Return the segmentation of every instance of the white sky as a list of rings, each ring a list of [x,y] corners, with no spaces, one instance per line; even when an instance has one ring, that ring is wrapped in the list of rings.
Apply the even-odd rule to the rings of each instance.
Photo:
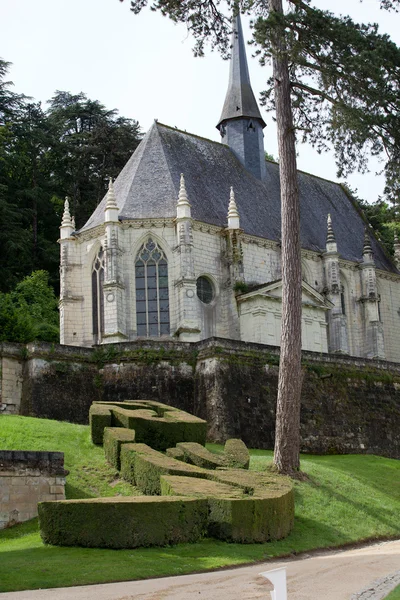
[[[219,134],[215,127],[220,115],[227,87],[229,66],[217,53],[208,51],[204,58],[194,58],[192,53],[193,39],[187,36],[185,25],[175,25],[168,19],[145,8],[138,17],[131,12],[129,0],[122,3],[116,0],[0,0],[0,57],[13,63],[9,77],[15,84],[14,89],[43,102],[50,98],[56,89],[77,93],[83,91],[92,99],[100,100],[107,108],[117,108],[122,116],[138,119],[144,133],[156,117],[161,122],[218,141]],[[380,23],[381,32],[386,32],[400,45],[400,15],[379,10],[378,0],[334,0],[316,0],[319,7],[350,15],[357,21]],[[308,146],[298,145],[298,165],[300,169],[336,181],[336,170],[332,154],[320,156]],[[373,202],[382,193],[383,179],[374,173],[381,167],[376,162],[368,175],[353,175],[348,180],[351,186],[357,188],[361,197]],[[248,58],[253,90],[258,98],[270,73],[269,67],[261,67],[248,48]],[[263,113],[268,126],[265,130],[265,149],[277,157],[276,132],[271,116]],[[245,22],[245,34],[251,37]]]

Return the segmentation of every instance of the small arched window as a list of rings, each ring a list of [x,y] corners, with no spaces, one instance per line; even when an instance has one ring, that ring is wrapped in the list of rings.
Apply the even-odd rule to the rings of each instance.
[[[104,276],[104,254],[103,249],[101,246],[93,263],[92,272],[92,312],[93,334],[96,343],[100,343],[101,341],[104,330],[104,296],[103,292]]]
[[[170,331],[169,304],[168,277],[168,266],[166,258],[160,247],[150,237],[142,246],[137,255],[135,263],[136,307],[137,336],[156,336],[169,335]]]

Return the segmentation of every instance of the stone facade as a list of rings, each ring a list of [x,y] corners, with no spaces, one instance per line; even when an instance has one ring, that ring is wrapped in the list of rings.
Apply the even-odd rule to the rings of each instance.
[[[60,230],[61,262],[60,327],[62,344],[87,347],[135,341],[147,338],[195,343],[213,336],[272,345],[280,345],[281,299],[280,201],[279,166],[265,159],[263,141],[264,122],[251,87],[240,19],[237,15],[234,25],[229,86],[218,127],[222,140],[220,144],[155,123],[85,225],[76,232],[67,199]],[[386,255],[353,200],[340,185],[299,172],[303,281],[303,350],[400,362],[400,275],[396,265],[400,262],[400,243],[396,242],[396,264]]]
[[[34,518],[38,514],[37,509],[38,502],[60,500],[65,499],[65,478],[66,472],[63,467],[64,461],[64,453],[54,452],[0,451],[0,529]]]

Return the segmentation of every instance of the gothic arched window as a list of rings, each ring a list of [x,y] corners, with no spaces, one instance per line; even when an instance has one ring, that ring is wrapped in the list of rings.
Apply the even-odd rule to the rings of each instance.
[[[136,305],[137,336],[156,336],[169,335],[170,331],[169,308],[168,275],[168,266],[166,258],[161,248],[150,237],[142,246],[137,255],[135,263]]]
[[[104,254],[103,249],[101,246],[93,263],[92,272],[92,311],[93,333],[96,343],[100,343],[104,330],[104,296],[103,292],[104,274]]]

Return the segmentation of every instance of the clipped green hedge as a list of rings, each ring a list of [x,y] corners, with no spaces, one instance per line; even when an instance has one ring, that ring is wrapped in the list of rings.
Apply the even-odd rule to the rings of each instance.
[[[120,459],[121,446],[126,443],[131,443],[135,442],[135,431],[131,429],[127,429],[118,427],[115,428],[107,427],[104,429],[103,446],[106,460],[116,469],[120,470],[121,466]]]
[[[104,430],[107,427],[111,427],[112,423],[112,414],[110,409],[106,406],[102,405],[98,403],[94,403],[90,406],[89,413],[89,421],[91,433],[91,438],[93,443],[99,445],[103,444],[103,440]]]
[[[174,447],[176,448],[168,448],[166,451],[166,455],[172,458],[174,458],[181,461],[185,461],[185,456],[183,450],[179,450],[181,449]]]
[[[207,480],[194,480],[190,477],[183,477],[161,476],[161,491],[163,495],[174,496],[190,496],[207,498],[209,507],[208,536],[227,541],[241,543],[265,542],[286,537],[292,529],[294,520],[294,496],[292,484],[288,478],[268,473],[259,473],[244,471],[207,471]]]
[[[143,494],[150,495],[157,495],[161,494],[161,487],[160,476],[165,474],[178,475],[188,475],[192,477],[207,477],[207,471],[192,465],[187,464],[162,454],[156,451],[144,444],[124,444],[121,449],[121,476],[128,481],[135,485]]]
[[[143,400],[139,401],[129,401],[118,403],[97,402],[92,405],[98,408],[99,414],[106,414],[109,410],[112,415],[111,422],[105,426],[122,427],[135,430],[137,443],[146,443],[157,450],[164,451],[170,447],[174,446],[179,442],[196,442],[204,446],[206,441],[207,425],[206,421],[178,409],[154,401]],[[91,411],[95,414],[96,408]]]
[[[226,465],[224,457],[211,452],[201,445],[194,442],[181,442],[177,444],[177,449],[183,451],[185,461],[191,464],[208,469],[215,469]]]
[[[247,447],[242,440],[238,439],[228,439],[225,444],[224,450],[224,454],[225,462],[228,467],[237,468],[248,469],[250,462],[250,455]]]
[[[66,546],[76,546],[119,549],[152,546],[161,546],[186,542],[196,542],[204,535],[207,525],[208,508],[206,499],[153,497],[117,497],[39,503],[38,507],[40,531],[43,543]]]

